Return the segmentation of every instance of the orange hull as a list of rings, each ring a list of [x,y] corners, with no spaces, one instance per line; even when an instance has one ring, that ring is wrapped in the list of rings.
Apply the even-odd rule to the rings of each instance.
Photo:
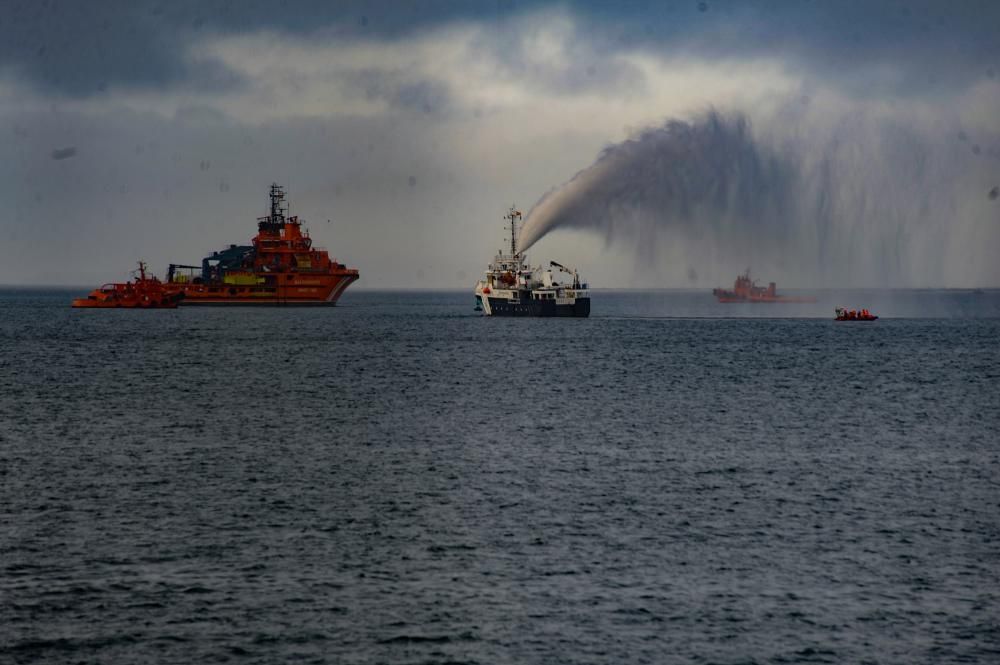
[[[288,273],[263,276],[261,284],[251,285],[206,284],[168,285],[169,289],[183,294],[182,305],[304,305],[329,306],[334,305],[347,287],[359,278],[358,271],[347,269],[334,274],[304,274]]]
[[[165,308],[172,309],[177,308],[179,300],[167,298],[160,300],[154,300],[147,298],[124,298],[120,299],[108,298],[100,298],[100,290],[96,290],[86,298],[77,298],[72,301],[72,307],[77,308],[124,308],[161,309]]]
[[[744,303],[748,302],[753,303],[813,303],[817,302],[815,298],[809,297],[763,296],[754,296],[742,297],[735,295],[721,295],[717,293],[717,300],[721,303]]]

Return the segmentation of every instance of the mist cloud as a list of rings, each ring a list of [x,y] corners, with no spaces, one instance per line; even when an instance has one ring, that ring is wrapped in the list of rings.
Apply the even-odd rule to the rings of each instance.
[[[1000,159],[981,160],[967,153],[960,141],[935,136],[913,118],[871,117],[857,114],[831,121],[784,110],[764,136],[755,135],[745,114],[710,111],[690,121],[672,120],[604,149],[593,164],[541,198],[528,214],[521,245],[525,250],[550,232],[561,228],[590,230],[612,243],[627,243],[647,265],[683,256],[688,270],[718,272],[750,264],[814,285],[922,286],[945,283],[969,285],[996,283],[1000,270],[992,258],[1000,244],[997,212],[986,197],[971,194],[1000,174]]]

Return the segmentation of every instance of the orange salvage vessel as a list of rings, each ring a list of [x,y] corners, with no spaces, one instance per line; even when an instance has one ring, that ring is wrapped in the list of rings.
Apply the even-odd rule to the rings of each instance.
[[[809,297],[792,297],[776,295],[776,283],[772,282],[765,288],[756,285],[755,281],[751,279],[749,267],[744,274],[737,277],[732,290],[717,288],[713,290],[713,294],[720,303],[812,303],[816,302],[815,298]]]
[[[270,190],[270,215],[258,219],[258,232],[249,246],[232,245],[203,259],[201,266],[169,264],[166,288],[173,293],[183,294],[182,305],[334,305],[347,287],[359,278],[359,271],[332,260],[326,250],[313,247],[311,239],[297,216],[287,216],[284,188],[273,183]]]
[[[176,308],[184,294],[168,291],[163,283],[154,276],[146,277],[146,263],[139,261],[135,280],[124,283],[108,283],[93,291],[86,298],[77,298],[72,301],[72,308]]]

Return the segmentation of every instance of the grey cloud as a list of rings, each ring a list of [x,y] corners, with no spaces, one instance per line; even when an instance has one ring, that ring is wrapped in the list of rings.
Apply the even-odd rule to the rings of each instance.
[[[636,18],[616,22],[619,44],[639,44],[662,52],[700,55],[707,58],[764,56],[778,59],[802,75],[821,77],[827,84],[840,86],[855,94],[871,96],[924,94],[963,87],[976,80],[992,78],[1000,60],[1000,3],[984,0],[948,4],[929,0],[810,2],[772,0],[767,2],[710,2],[706,12],[699,12],[693,3],[664,5]],[[592,30],[603,31],[614,14],[596,3],[590,16]]]
[[[77,96],[98,94],[113,86],[140,88],[189,87],[211,89],[240,83],[217,62],[187,62],[185,48],[194,40],[215,35],[239,34],[264,29],[292,36],[319,32],[353,38],[368,36],[392,37],[444,21],[463,17],[496,18],[496,11],[484,4],[449,1],[403,3],[387,0],[292,0],[277,2],[270,0],[109,0],[94,3],[71,0],[11,0],[5,3],[0,28],[0,67],[17,73],[32,85],[51,94]]]
[[[75,2],[36,2],[28,0],[9,3],[0,22],[0,67],[12,71],[43,91],[56,95],[85,96],[100,93],[113,86],[136,87],[156,87],[179,86],[191,89],[214,90],[229,88],[242,83],[237,75],[216,61],[205,59],[193,62],[187,59],[186,46],[200,34],[201,20],[181,21],[178,13],[165,14],[161,5],[150,2],[110,2],[98,4]]]
[[[523,85],[552,94],[574,95],[584,93],[597,93],[609,96],[626,95],[641,92],[645,83],[643,72],[629,63],[614,59],[617,51],[601,32],[599,26],[577,30],[564,45],[567,50],[564,63],[549,62],[531,51],[536,29],[546,27],[543,20],[537,27],[523,20],[509,20],[494,30],[486,30],[476,48],[489,53],[498,68],[497,75],[517,81]]]
[[[451,110],[453,101],[449,88],[444,82],[419,77],[415,79],[407,72],[367,69],[345,73],[340,75],[350,91],[359,93],[369,100],[378,100],[386,103],[394,110],[415,111],[427,114],[441,115]]]

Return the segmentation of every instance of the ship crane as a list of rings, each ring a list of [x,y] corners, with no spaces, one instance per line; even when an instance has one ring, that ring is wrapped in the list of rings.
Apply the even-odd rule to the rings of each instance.
[[[566,267],[554,261],[550,261],[550,265],[570,275],[572,275],[573,279],[573,288],[580,288],[580,283],[578,273],[578,271],[574,269]]]

